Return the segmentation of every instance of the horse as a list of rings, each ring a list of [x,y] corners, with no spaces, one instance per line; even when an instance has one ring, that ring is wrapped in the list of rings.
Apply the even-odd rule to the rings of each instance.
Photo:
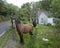
[[[35,28],[37,24],[35,17],[33,20],[32,18],[32,23]]]
[[[16,26],[15,25],[15,17],[11,17],[13,16],[9,17],[11,18],[12,27],[14,30]]]
[[[33,35],[33,31],[32,33],[34,27],[36,27],[36,25],[34,21],[33,24],[24,24],[20,22],[22,21],[16,18],[15,20],[14,18],[14,22],[12,21],[14,23],[15,23],[17,31],[19,35],[20,39],[20,43],[23,44],[24,44],[23,34],[28,33],[32,36]]]

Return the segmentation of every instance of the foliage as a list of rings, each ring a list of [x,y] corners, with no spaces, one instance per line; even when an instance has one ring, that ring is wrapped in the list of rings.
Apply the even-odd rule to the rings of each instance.
[[[50,22],[49,24],[48,22],[47,26],[51,26]]]
[[[6,20],[10,18],[11,14],[14,13],[16,14],[17,17],[18,15],[17,16],[18,12],[19,8],[16,6],[12,4],[8,4],[6,1],[2,0],[0,0],[0,21]]]
[[[2,12],[6,11],[5,10],[4,5],[4,1],[2,0],[0,0],[0,14],[2,14]]]
[[[53,14],[54,17],[60,18],[60,0],[52,0],[51,5],[49,6],[51,6],[50,10]]]
[[[12,31],[11,27],[4,35],[4,37],[3,35],[0,39],[0,48],[1,48],[5,45],[8,40],[9,39],[10,39]]]
[[[33,2],[33,9],[34,11],[39,10],[45,10],[51,12],[52,16],[53,17],[60,18],[60,0],[41,0],[43,1]]]
[[[2,40],[0,40],[0,45],[2,44],[5,44],[7,42],[7,39],[9,39],[10,38],[11,39],[11,38],[15,38],[15,40],[17,40],[17,42],[19,47],[24,47],[24,48],[40,48],[41,47],[41,48],[57,48],[57,46],[60,47],[59,45],[60,45],[60,41],[57,41],[55,38],[57,38],[55,37],[55,28],[52,27],[44,26],[44,25],[37,25],[36,28],[34,28],[34,30],[33,30],[33,36],[30,36],[29,33],[25,34],[23,36],[24,37],[24,41],[25,42],[24,45],[21,45],[19,41],[21,40],[19,38],[18,32],[15,30],[15,33],[13,29],[11,29],[6,33],[6,35],[5,34]],[[48,39],[48,41],[45,41],[41,39],[44,38]],[[15,36],[13,36],[15,34]],[[4,40],[4,42],[2,42]],[[6,40],[5,39],[6,39]],[[6,41],[6,42],[5,42]],[[5,42],[5,43],[4,42]],[[0,46],[1,47],[1,46]]]
[[[55,39],[55,36],[54,37],[55,29],[53,27],[48,27],[49,26],[37,25],[37,27],[36,28],[34,28],[34,30],[33,30],[33,36],[32,37],[29,35],[29,33],[23,35],[24,38],[24,41],[25,42],[23,46],[24,48],[40,48],[41,47],[41,48],[55,48],[57,46],[57,44],[59,45],[59,43],[57,42],[57,40]],[[48,39],[49,41],[43,41],[42,38],[45,38]],[[19,36],[18,39],[19,39]],[[54,30],[54,31],[53,30]],[[18,35],[18,34],[17,34]],[[60,42],[60,41],[59,42]],[[56,43],[57,43],[57,44]],[[20,46],[20,45],[19,46]],[[60,47],[60,46],[59,47]]]
[[[55,48],[55,46],[57,46],[57,44],[59,45],[59,43],[57,42],[57,40],[55,39],[55,36],[54,37],[55,29],[53,27],[43,26],[43,25],[37,25],[37,27],[34,29],[32,38],[30,38],[29,34],[26,34],[24,35],[25,45],[24,46],[28,48],[40,48],[41,47],[41,48]],[[45,38],[48,39],[49,41],[43,41],[42,38]],[[59,41],[60,42],[60,41]],[[57,44],[56,43],[57,43]],[[60,47],[60,46],[59,47]]]
[[[41,3],[41,9],[43,9],[49,11],[50,9],[50,5],[52,0],[42,0]]]
[[[19,16],[18,17],[23,21],[29,21],[30,17],[31,10],[30,5],[30,3],[25,3],[27,4],[23,4],[19,10]]]
[[[56,28],[60,28],[60,20],[57,20],[56,23]]]

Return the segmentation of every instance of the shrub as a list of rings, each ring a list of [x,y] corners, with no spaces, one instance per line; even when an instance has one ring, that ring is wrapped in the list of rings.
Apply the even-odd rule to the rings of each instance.
[[[56,24],[56,28],[60,28],[60,20],[57,20]]]
[[[47,26],[51,26],[50,22],[49,24],[48,22]]]

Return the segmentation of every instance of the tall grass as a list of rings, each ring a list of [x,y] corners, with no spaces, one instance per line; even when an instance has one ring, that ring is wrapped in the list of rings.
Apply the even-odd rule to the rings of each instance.
[[[17,41],[19,48],[58,48],[55,46],[59,46],[60,48],[59,44],[60,45],[59,41],[60,43],[60,41],[55,40],[55,29],[52,27],[50,27],[42,25],[37,25],[35,29],[34,27],[33,34],[33,36],[30,36],[29,33],[23,35],[24,39],[24,45],[21,45],[20,42],[20,38],[16,30],[11,29],[5,34],[7,35],[3,36],[8,39],[9,37],[8,36],[10,36],[10,38],[12,38]],[[47,40],[49,41],[44,41],[43,38],[49,39]],[[10,34],[11,35],[9,35],[9,34]],[[7,37],[5,37],[5,36],[6,36]]]
[[[12,29],[10,27],[9,29],[0,39],[0,48],[2,48],[6,43],[9,39],[10,37],[11,39],[11,35],[12,31],[11,32]]]
[[[54,35],[53,28],[46,26],[41,25],[37,25],[36,29],[35,27],[33,31],[33,36],[32,37],[28,34],[30,33],[24,34],[24,39],[25,45],[24,43],[23,48],[53,48],[54,41],[53,43],[54,39]],[[43,41],[42,38],[46,38],[50,41]],[[18,34],[16,35],[18,36]],[[19,38],[20,37],[18,37],[18,38]],[[19,45],[20,45],[20,44],[19,43]]]

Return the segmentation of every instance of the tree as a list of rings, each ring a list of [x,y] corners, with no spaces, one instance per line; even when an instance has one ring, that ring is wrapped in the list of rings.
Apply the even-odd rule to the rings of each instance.
[[[2,16],[5,11],[5,3],[4,5],[5,1],[4,0],[0,0],[0,14],[2,14]]]
[[[29,21],[31,10],[30,3],[27,3],[23,4],[19,10],[19,18],[24,21]]]
[[[39,3],[41,3],[41,9],[43,9],[49,11],[50,9],[50,5],[52,0],[43,0]]]
[[[18,15],[19,8],[16,6],[12,4],[8,4],[5,0],[0,0],[0,20],[8,20],[12,13],[14,13],[16,14],[17,17]]]
[[[54,0],[52,1],[50,6],[51,6],[50,10],[53,14],[54,17],[60,18],[60,0]]]
[[[55,43],[56,45],[53,45],[57,48],[60,48],[59,44],[60,40],[60,0],[52,0],[51,4],[50,7],[51,5],[50,12],[54,14],[52,15],[56,18],[57,18],[56,24],[55,27],[56,28],[55,31],[56,29],[55,34],[55,38],[56,42]],[[59,18],[59,19],[58,20],[58,18]],[[56,44],[56,43],[57,43],[58,44]]]

